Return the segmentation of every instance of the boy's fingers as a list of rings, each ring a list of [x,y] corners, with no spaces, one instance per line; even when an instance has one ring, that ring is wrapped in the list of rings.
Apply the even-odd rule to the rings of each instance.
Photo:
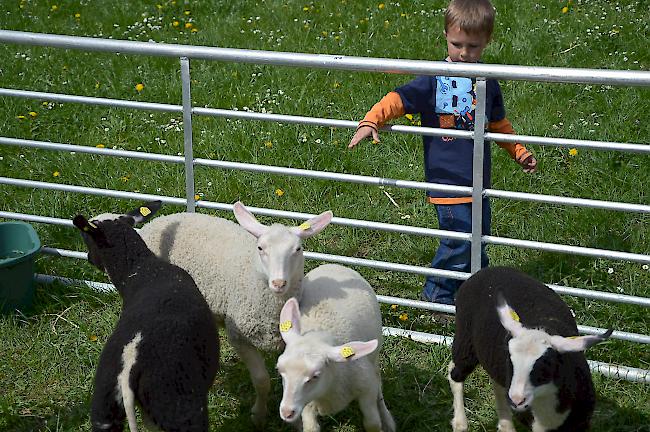
[[[378,143],[380,142],[379,135],[377,131],[373,129],[372,132],[373,143]]]

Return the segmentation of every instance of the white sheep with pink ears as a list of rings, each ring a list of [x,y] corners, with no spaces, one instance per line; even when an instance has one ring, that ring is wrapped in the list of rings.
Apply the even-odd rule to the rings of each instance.
[[[288,300],[280,312],[280,332],[287,346],[277,361],[277,368],[282,377],[283,395],[280,407],[280,417],[287,422],[294,423],[302,421],[302,432],[320,432],[318,416],[334,414],[344,409],[353,401],[358,401],[363,417],[363,425],[367,432],[394,432],[395,423],[384,402],[379,363],[379,353],[382,341],[382,322],[380,310],[373,289],[363,277],[354,270],[335,264],[327,264],[318,267],[307,274],[303,282],[303,291],[300,303],[294,298]]]

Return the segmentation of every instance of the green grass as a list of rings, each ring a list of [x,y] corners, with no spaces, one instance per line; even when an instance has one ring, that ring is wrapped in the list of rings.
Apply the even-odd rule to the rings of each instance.
[[[193,1],[186,16],[182,1],[107,2],[41,1],[3,1],[2,29],[185,44],[295,52],[393,58],[439,60],[446,56],[441,20],[446,1],[386,2],[327,0],[320,2],[273,1]],[[98,294],[85,287],[38,286],[34,311],[24,316],[0,317],[0,431],[89,431],[88,404],[97,357],[119,314],[120,302],[116,294]],[[567,4],[553,0],[511,2],[498,0],[496,33],[483,58],[486,63],[589,68],[649,70],[647,1],[573,1],[565,14],[560,10]],[[210,158],[422,181],[421,140],[415,136],[383,133],[381,145],[364,144],[348,152],[351,130],[198,117],[193,118],[195,157]],[[192,61],[192,98],[196,106],[357,120],[384,94],[411,78],[406,76],[198,61]],[[177,104],[181,103],[179,60],[10,45],[1,45],[0,87]],[[199,167],[196,172],[196,190],[205,200],[230,203],[240,199],[247,205],[315,213],[331,208],[336,216],[436,228],[435,210],[424,202],[423,192]],[[501,82],[509,117],[520,134],[647,144],[650,128],[644,117],[650,108],[649,89],[591,85]],[[5,97],[0,99],[2,136],[172,154],[183,152],[182,116]],[[502,150],[493,148],[493,187],[497,189],[649,204],[650,165],[647,156],[581,149],[572,157],[565,148],[530,146],[540,164],[536,175],[524,175]],[[493,235],[647,254],[650,250],[647,215],[503,200],[493,200]],[[184,195],[183,167],[177,165],[0,146],[0,176],[173,196]],[[382,355],[385,395],[400,430],[450,430],[451,396],[444,373],[449,357],[449,349],[389,337]],[[650,271],[638,264],[495,246],[488,247],[491,263],[514,265],[545,282],[649,297]],[[435,239],[332,226],[306,244],[307,250],[427,266],[439,241]],[[594,376],[598,396],[593,431],[650,431],[650,386]],[[0,210],[61,217],[131,209],[133,202],[93,196],[4,186],[0,187]],[[224,342],[223,365],[209,399],[213,430],[229,431],[250,430],[249,412],[252,388],[244,368]],[[647,309],[565,297],[580,323],[649,334]],[[466,388],[472,430],[494,430],[496,419],[486,375],[476,372]],[[417,298],[423,277],[358,268],[380,294]],[[611,341],[588,352],[591,359],[650,369],[647,346]],[[453,335],[453,327],[439,327],[423,311],[383,306],[385,325]],[[37,261],[38,272],[103,281],[105,277],[82,261],[41,256]],[[79,235],[67,228],[34,223],[44,245],[84,251]],[[357,407],[323,420],[327,430],[362,431]],[[276,413],[282,385],[274,375],[269,431],[287,430]],[[166,206],[162,212],[181,211],[180,207]],[[410,316],[404,323],[397,318],[403,312]],[[184,28],[189,21],[197,32]],[[395,208],[386,192],[400,205]]]

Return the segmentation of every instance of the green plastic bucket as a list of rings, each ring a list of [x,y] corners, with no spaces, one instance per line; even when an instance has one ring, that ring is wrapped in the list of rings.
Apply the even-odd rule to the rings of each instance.
[[[22,222],[2,222],[0,226],[0,312],[4,314],[17,310],[25,311],[31,308],[34,296],[34,259],[41,246],[40,241],[34,229],[30,224]]]

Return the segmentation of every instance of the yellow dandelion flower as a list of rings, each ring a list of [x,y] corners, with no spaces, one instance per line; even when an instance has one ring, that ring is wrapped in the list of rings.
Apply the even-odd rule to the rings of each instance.
[[[59,171],[55,171],[54,173],[53,171],[53,177],[58,177],[60,176],[60,172]]]
[[[283,196],[286,193],[283,190],[278,188],[278,189],[275,190],[275,194],[279,197]]]
[[[303,11],[309,11],[309,7],[305,6],[304,8],[303,6]]]
[[[413,117],[414,118],[412,114],[405,114],[405,116],[409,121],[413,121]]]
[[[326,37],[328,34],[326,31],[323,31],[321,32],[322,36]]]
[[[380,3],[378,6],[379,9],[383,9],[385,8],[385,4],[384,3]]]
[[[193,24],[189,22],[187,23],[185,23],[184,27],[187,29],[189,29],[193,27]]]
[[[144,89],[144,85],[142,83],[138,83],[135,87],[136,91],[140,92]]]
[[[120,177],[120,180],[126,183],[127,182],[129,181],[130,177],[127,175],[125,176]]]
[[[273,146],[273,145],[272,141],[266,141],[264,144],[266,148],[272,148]]]
[[[569,155],[572,156],[576,156],[578,152],[579,151],[575,148],[571,148],[569,151]]]
[[[403,313],[399,315],[399,319],[402,321],[404,321],[408,320],[408,315],[405,313]]]
[[[32,118],[34,118],[38,116],[38,113],[33,111],[30,111],[29,114]]]
[[[194,197],[195,201],[199,201],[201,198],[199,194],[195,194]]]
[[[333,84],[333,88],[340,88],[341,86],[341,84],[337,81],[336,80]]]
[[[398,308],[398,305],[396,304],[392,304],[390,307],[391,310],[394,311]]]
[[[58,6],[56,5],[52,5],[51,7],[51,11],[55,11],[58,10]]]
[[[96,147],[97,148],[105,148],[105,145],[100,143],[101,144],[97,144]]]
[[[567,13],[569,9],[566,5],[565,7],[562,8],[562,13]]]
[[[173,21],[172,25],[175,27],[178,27],[180,25],[179,21]]]
[[[27,117],[23,115],[18,115],[17,118],[21,120],[25,119]]]
[[[77,20],[78,19],[81,17],[81,14],[79,13],[75,13],[74,16]]]
[[[88,339],[92,342],[96,342],[98,339],[99,338],[95,335],[90,335]]]
[[[156,4],[156,8],[160,10],[164,7],[160,4]]]
[[[191,32],[194,33],[198,32],[198,29],[197,28],[193,28],[192,27]]]
[[[47,106],[49,104],[47,103],[49,102],[46,101],[42,102],[43,107],[44,106]]]
[[[184,13],[186,15],[190,15],[191,12],[189,10],[185,10]]]

